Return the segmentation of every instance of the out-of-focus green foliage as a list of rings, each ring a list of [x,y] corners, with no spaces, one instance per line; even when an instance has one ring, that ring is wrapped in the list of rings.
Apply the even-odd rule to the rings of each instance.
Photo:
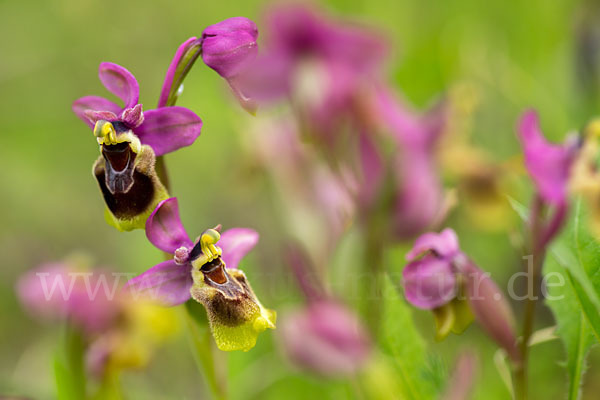
[[[559,280],[547,285],[548,291],[547,303],[554,313],[558,326],[557,333],[564,342],[567,353],[567,368],[569,376],[568,399],[577,399],[580,394],[583,376],[587,368],[586,358],[590,348],[600,340],[599,331],[600,326],[598,296],[600,289],[599,281],[600,273],[598,258],[599,245],[595,238],[588,232],[586,213],[580,199],[574,213],[574,220],[567,230],[565,241],[556,245],[552,257],[546,262],[545,273],[549,283],[551,278],[559,277]],[[561,281],[567,285],[558,285]]]

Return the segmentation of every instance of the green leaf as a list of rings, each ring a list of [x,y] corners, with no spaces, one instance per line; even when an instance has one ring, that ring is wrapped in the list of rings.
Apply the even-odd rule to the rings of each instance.
[[[580,199],[576,204],[573,222],[565,229],[569,234],[563,236],[551,249],[552,256],[547,262],[544,270],[546,277],[550,278],[550,274],[556,274],[562,277],[564,285],[548,286],[548,296],[546,302],[552,310],[558,325],[557,333],[564,342],[567,354],[567,360],[566,365],[569,376],[568,398],[574,400],[579,398],[582,381],[586,366],[586,358],[591,346],[600,341],[600,243],[590,234],[586,223],[587,213]]]
[[[547,277],[549,273],[561,275],[566,285],[548,286],[548,296],[545,303],[551,308],[558,326],[557,334],[562,340],[566,348],[567,358],[566,366],[569,377],[568,400],[575,400],[579,398],[580,389],[585,368],[585,359],[590,348],[594,342],[594,338],[590,331],[589,325],[581,308],[575,288],[572,284],[573,280],[568,277],[569,272],[552,257],[547,260],[544,271]]]
[[[564,230],[567,234],[563,235],[553,243],[544,266],[544,273],[547,284],[556,281],[557,285],[547,285],[546,304],[551,308],[557,323],[557,334],[564,343],[567,355],[566,366],[569,377],[568,400],[575,400],[579,398],[581,385],[586,367],[586,358],[590,348],[600,340],[600,243],[589,233],[586,222],[587,214],[580,199],[576,202],[575,215],[572,221]],[[526,221],[529,213],[526,207],[509,197],[510,204],[521,218]]]
[[[445,379],[443,372],[427,353],[425,343],[413,322],[411,309],[399,295],[391,280],[386,276],[383,289],[383,308],[381,336],[381,341],[384,351],[394,359],[394,365],[397,375],[397,380],[400,391],[398,398],[409,400],[418,399],[435,399]]]

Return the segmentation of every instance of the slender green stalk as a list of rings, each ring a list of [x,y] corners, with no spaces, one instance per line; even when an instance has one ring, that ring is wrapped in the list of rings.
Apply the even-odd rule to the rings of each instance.
[[[227,399],[227,370],[225,354],[217,349],[211,334],[205,311],[200,305],[192,301],[188,301],[185,305],[185,318],[188,329],[190,343],[193,351],[194,358],[199,369],[205,378],[209,388],[215,399],[222,400]],[[178,98],[180,88],[188,73],[201,53],[201,43],[198,41],[191,46],[182,57],[175,71],[171,89],[164,107],[174,106]],[[155,171],[168,192],[172,189],[164,156],[158,156],[156,160]],[[171,259],[173,255],[165,254],[165,259]]]
[[[182,57],[176,69],[173,79],[172,85],[165,106],[174,106],[179,96],[179,90],[185,78],[202,52],[202,46],[200,41],[196,41],[186,52]]]
[[[521,341],[519,347],[521,358],[520,363],[513,366],[513,376],[514,394],[515,400],[527,400],[529,391],[528,378],[529,344],[530,339],[533,332],[535,316],[536,306],[540,293],[540,284],[541,272],[545,255],[545,245],[541,244],[543,204],[542,200],[537,196],[533,204],[529,220],[529,243],[531,255],[531,261],[526,260],[526,267],[528,282],[531,282],[532,292],[528,292],[524,309]]]
[[[364,280],[364,292],[363,315],[374,336],[377,337],[383,311],[383,303],[382,298],[383,286],[383,282],[385,271],[383,263],[384,245],[384,241],[377,224],[371,223],[365,231],[366,238],[364,238],[365,248],[363,254],[364,259],[362,267],[366,269],[366,274]]]
[[[86,378],[84,364],[84,352],[85,344],[81,334],[68,323],[66,323],[63,329],[60,346],[55,357],[54,364],[54,370],[56,382],[57,396],[58,400],[80,400],[86,398]]]
[[[100,387],[93,399],[102,400],[120,400],[124,399],[121,388],[119,373],[119,371],[111,371],[109,370],[106,375],[103,379]]]
[[[158,177],[168,192],[170,192],[170,181],[166,165],[164,158],[164,156],[158,156],[157,158],[156,156],[155,169]]]
[[[223,400],[227,398],[226,361],[223,357],[223,353],[217,349],[210,331],[206,314],[200,305],[192,302],[185,303],[185,316],[189,334],[190,343],[194,351],[194,358],[199,369],[203,373],[207,383],[215,399]]]

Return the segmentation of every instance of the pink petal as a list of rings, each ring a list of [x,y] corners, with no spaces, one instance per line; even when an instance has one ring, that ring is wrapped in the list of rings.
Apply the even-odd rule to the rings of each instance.
[[[120,114],[121,110],[121,107],[111,101],[101,97],[95,96],[85,96],[73,102],[72,106],[72,110],[76,115],[80,119],[93,129],[95,122],[91,122],[85,112],[89,110],[100,112],[110,112],[114,114]]]
[[[430,256],[427,256],[420,260],[412,262],[405,267],[403,271],[403,283],[405,291],[405,297],[410,303],[416,307],[424,309],[432,309],[444,305],[455,297],[457,288],[456,281],[450,262]]]
[[[224,232],[221,236],[218,245],[222,250],[222,259],[225,263],[227,268],[232,269],[236,269],[240,261],[257,243],[259,239],[259,233],[249,228],[233,228]]]
[[[151,146],[157,156],[163,155],[183,147],[191,145],[201,133],[202,121],[196,114],[187,108],[179,107],[164,107],[159,109],[149,110],[144,112],[144,121],[135,131],[136,135],[140,138],[141,142]]]
[[[146,221],[146,235],[150,242],[156,247],[170,254],[174,254],[176,249],[180,247],[186,247],[191,248],[193,245],[180,220],[177,199],[174,197],[161,201]]]
[[[125,286],[123,290],[130,294],[135,301],[140,295],[146,299],[155,300],[170,306],[178,305],[190,299],[190,290],[193,284],[190,264],[178,265],[172,259],[158,264],[142,274],[130,280]]]
[[[377,91],[375,98],[375,112],[379,114],[380,119],[400,145],[405,146],[409,152],[415,149],[419,149],[426,150],[431,148],[444,130],[447,116],[447,108],[441,103],[428,110],[423,114],[419,114],[413,110],[406,104],[395,96],[390,90],[384,87],[380,87]]]
[[[122,99],[125,105],[124,108],[130,108],[136,105],[139,99],[139,86],[137,81],[133,75],[125,68],[116,64],[108,62],[102,62],[99,67],[99,77],[104,86],[112,93]]]
[[[432,232],[426,233],[417,238],[413,247],[406,255],[406,260],[412,260],[429,251],[433,251],[441,257],[449,258],[459,252],[459,244],[457,236],[453,229],[447,228],[438,234]]]
[[[89,119],[87,120],[93,124],[100,120],[113,121],[114,121],[118,119],[117,115],[109,111],[101,111],[85,110],[84,115]]]
[[[569,145],[553,144],[549,143],[545,138],[539,127],[539,120],[536,112],[532,110],[528,110],[523,115],[520,121],[519,128],[519,137],[522,144],[525,157],[525,163],[528,171],[536,185],[541,196],[548,202],[554,204],[560,204],[566,202],[568,181],[571,166],[574,158],[573,150]]]

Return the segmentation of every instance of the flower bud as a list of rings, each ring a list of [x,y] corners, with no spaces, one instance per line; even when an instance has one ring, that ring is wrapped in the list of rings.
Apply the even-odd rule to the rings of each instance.
[[[519,354],[516,344],[516,336],[514,328],[514,317],[511,309],[503,294],[487,273],[484,272],[469,259],[460,249],[457,236],[452,229],[446,229],[439,234],[429,233],[420,236],[406,257],[410,262],[403,271],[403,281],[406,299],[417,308],[433,310],[436,326],[436,339],[441,340],[451,332],[459,334],[464,331],[474,318],[492,339],[507,351],[512,360],[519,360]]]
[[[306,309],[296,311],[288,314],[282,323],[282,345],[290,360],[299,367],[329,377],[349,375],[354,373],[366,364],[371,350],[371,343],[366,331],[356,316],[340,304],[332,301],[319,301],[309,305]]]
[[[257,40],[258,32],[255,22],[243,17],[230,18],[208,27],[202,33],[202,57],[205,64],[214,70],[226,80],[243,107],[252,114],[256,111],[256,104],[241,91],[236,82],[235,77],[245,70],[254,60],[258,52]]]
[[[206,65],[215,70],[218,74],[227,79],[236,75],[250,62],[255,58],[258,50],[257,43],[258,30],[254,22],[244,17],[233,17],[210,26],[204,30],[202,36],[203,40],[202,45],[202,58]]]
[[[470,263],[466,268],[466,280],[465,284],[466,294],[472,311],[478,323],[498,345],[504,348],[513,361],[519,361],[520,357],[515,330],[515,323],[513,313],[504,295],[489,275]]]

